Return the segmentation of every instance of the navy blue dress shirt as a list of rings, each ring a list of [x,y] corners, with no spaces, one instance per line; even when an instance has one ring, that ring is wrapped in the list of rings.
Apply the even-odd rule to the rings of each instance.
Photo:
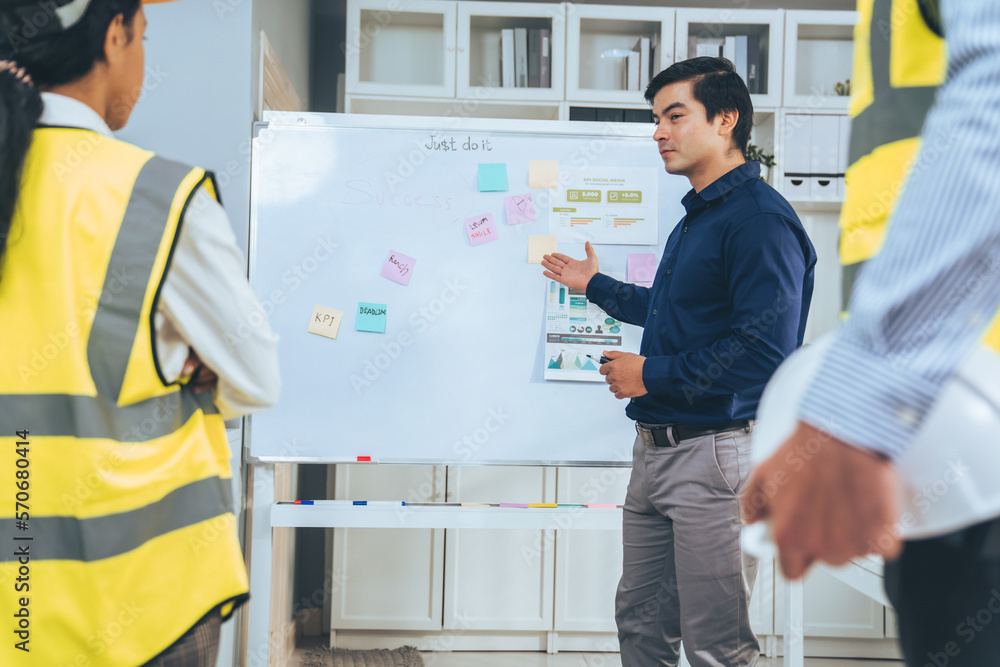
[[[711,428],[732,420],[754,419],[763,388],[780,363],[802,343],[814,283],[815,250],[790,204],[760,178],[760,163],[749,162],[735,168],[699,192],[689,191],[681,201],[687,213],[671,232],[651,288],[628,284],[597,273],[587,285],[587,298],[618,319],[644,328],[640,351],[645,358],[642,376],[648,394],[631,400],[625,411],[630,418],[646,424],[678,423]]]

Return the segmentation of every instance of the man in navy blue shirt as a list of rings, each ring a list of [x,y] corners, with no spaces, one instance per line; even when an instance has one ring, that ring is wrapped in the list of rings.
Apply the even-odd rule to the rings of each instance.
[[[692,667],[731,667],[756,664],[760,648],[748,620],[748,602],[758,564],[741,550],[739,495],[750,469],[750,432],[763,388],[779,364],[801,344],[813,287],[815,251],[790,204],[759,178],[760,163],[744,161],[752,123],[752,102],[745,84],[726,59],[701,57],[674,64],[651,80],[644,97],[652,106],[656,142],[667,172],[687,176],[693,188],[682,199],[686,214],[670,234],[651,289],[621,282],[599,273],[597,256],[588,242],[584,261],[557,253],[544,256],[545,275],[580,291],[614,317],[645,328],[639,353],[604,352],[611,360],[600,368],[616,398],[629,400],[625,413],[636,421],[637,432],[623,521],[624,567],[615,605],[624,667],[678,664],[681,638]]]

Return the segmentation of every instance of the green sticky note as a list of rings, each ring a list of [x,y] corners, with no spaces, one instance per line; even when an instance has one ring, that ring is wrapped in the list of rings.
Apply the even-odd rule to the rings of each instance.
[[[382,333],[385,332],[387,314],[387,306],[384,304],[379,304],[359,302],[356,321],[356,331],[362,331]]]
[[[482,163],[478,165],[478,183],[480,192],[502,192],[508,190],[507,172],[505,163]]]

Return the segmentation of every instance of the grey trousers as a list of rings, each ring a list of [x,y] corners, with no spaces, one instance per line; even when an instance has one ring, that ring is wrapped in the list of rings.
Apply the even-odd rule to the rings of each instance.
[[[757,571],[757,560],[741,552],[738,494],[750,473],[750,435],[743,431],[731,431],[682,441],[675,447],[647,447],[637,437],[633,451],[633,466],[623,512],[624,567],[616,598],[616,615],[623,667],[677,666],[680,643],[683,638],[685,655],[693,667],[753,667],[759,658],[759,645],[748,620],[749,597]]]

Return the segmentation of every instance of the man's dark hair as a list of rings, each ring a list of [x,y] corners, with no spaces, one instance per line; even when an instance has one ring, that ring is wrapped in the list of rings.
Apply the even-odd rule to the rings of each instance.
[[[717,114],[727,111],[736,111],[739,117],[732,134],[733,146],[745,156],[753,124],[753,109],[750,94],[744,81],[735,71],[733,64],[725,58],[713,57],[697,57],[675,63],[655,76],[647,86],[644,96],[646,101],[652,106],[656,94],[664,87],[677,82],[692,81],[693,97],[705,107],[708,122],[712,122]]]

